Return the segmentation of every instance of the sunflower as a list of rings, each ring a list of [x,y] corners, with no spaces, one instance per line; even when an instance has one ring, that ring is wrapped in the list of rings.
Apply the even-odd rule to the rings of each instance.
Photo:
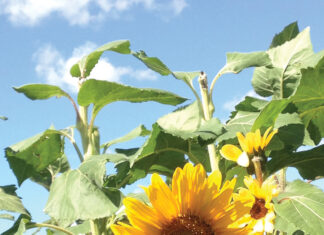
[[[233,203],[233,191],[236,180],[226,181],[222,187],[220,187],[222,179],[220,171],[215,171],[206,178],[206,172],[200,164],[194,167],[188,162],[183,169],[177,168],[174,173],[172,180],[172,188],[167,186],[158,174],[152,174],[152,184],[148,187],[144,189],[150,201],[151,207],[133,198],[128,198],[124,199],[125,210],[130,224],[120,223],[117,225],[112,225],[111,228],[115,235],[193,235],[197,234],[204,235],[215,235],[232,234],[239,235],[248,234],[252,230],[244,225],[237,223],[241,217],[248,213],[250,208],[241,201],[238,200]]]
[[[271,140],[273,136],[277,133],[277,130],[270,131],[273,127],[269,127],[266,131],[262,137],[259,129],[254,132],[247,133],[245,137],[242,133],[238,132],[237,136],[241,149],[236,146],[231,144],[227,144],[222,147],[220,151],[221,155],[225,158],[229,160],[236,161],[240,165],[244,167],[248,167],[250,163],[249,156],[262,156],[264,150]]]
[[[248,226],[253,230],[253,234],[263,234],[263,232],[272,232],[274,228],[273,222],[275,218],[274,207],[272,202],[272,198],[278,195],[279,191],[275,182],[273,178],[269,178],[260,186],[259,182],[251,176],[245,176],[244,182],[247,188],[240,188],[239,193],[234,195],[234,201],[240,201],[245,204],[247,202],[250,208],[249,213],[244,216],[239,220],[239,224]]]

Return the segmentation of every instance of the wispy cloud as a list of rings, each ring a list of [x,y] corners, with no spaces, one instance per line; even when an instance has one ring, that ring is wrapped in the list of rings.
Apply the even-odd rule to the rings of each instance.
[[[70,57],[66,58],[54,47],[51,45],[46,45],[40,48],[34,53],[33,58],[36,63],[35,70],[39,77],[49,84],[56,85],[75,93],[78,91],[78,79],[71,76],[69,71],[73,64],[74,64],[83,56],[94,50],[97,46],[93,42],[88,42],[83,45],[74,49]],[[130,67],[120,66],[115,66],[109,62],[108,58],[102,57],[92,71],[89,77],[97,79],[117,82],[121,82],[122,77],[130,77],[141,81],[144,80],[154,80],[158,78],[157,74],[152,71],[147,69],[143,70]]]
[[[265,99],[265,98],[260,96],[257,94],[256,94],[254,90],[252,90],[248,91],[245,95],[241,96],[237,96],[233,98],[234,99],[228,101],[223,104],[223,109],[227,110],[228,111],[233,111],[236,105],[240,102],[244,100],[245,96],[249,96],[254,97],[261,99]]]
[[[91,22],[97,22],[103,20],[109,15],[117,16],[125,12],[130,10],[136,6],[140,6],[148,11],[155,12],[168,12],[168,15],[175,16],[181,13],[184,8],[188,6],[186,0],[0,0],[0,14],[7,15],[11,22],[18,25],[27,25],[32,26],[41,22],[41,20],[51,15],[56,14],[64,18],[72,25],[85,25]]]

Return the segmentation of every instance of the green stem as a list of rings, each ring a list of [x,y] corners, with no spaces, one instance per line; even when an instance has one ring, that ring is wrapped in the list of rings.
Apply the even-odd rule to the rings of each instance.
[[[210,111],[211,104],[210,106],[211,101],[209,99],[208,88],[207,77],[205,73],[201,72],[201,74],[199,77],[198,82],[199,80],[200,89],[202,100],[202,104],[204,116],[205,120],[207,121],[211,119],[212,115]],[[219,170],[218,161],[218,159],[216,153],[216,149],[214,144],[209,144],[208,146],[208,150],[210,161],[212,171]]]
[[[61,132],[61,134],[68,138],[74,147],[76,151],[81,162],[82,164],[83,160],[83,156],[73,136],[73,133],[71,136],[63,132]],[[71,132],[73,132],[73,129],[71,129]]]
[[[286,175],[287,167],[286,167],[282,169],[281,169],[279,173],[279,187],[281,191],[284,191],[286,184]]]
[[[99,225],[98,224],[96,220],[90,220],[91,235],[100,235]]]
[[[32,223],[30,224],[29,224],[25,227],[28,229],[40,227],[45,227],[55,229],[55,230],[60,231],[66,234],[70,235],[74,235],[74,233],[68,231],[63,228],[61,228],[61,227],[50,224],[36,223]]]
[[[260,186],[262,185],[263,181],[263,176],[261,166],[261,157],[255,156],[252,159],[252,161],[254,165],[255,172],[256,178],[258,181]]]

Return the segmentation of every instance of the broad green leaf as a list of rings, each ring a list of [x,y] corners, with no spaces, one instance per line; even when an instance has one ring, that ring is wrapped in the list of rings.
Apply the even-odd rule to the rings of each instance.
[[[4,235],[23,235],[26,230],[26,224],[27,226],[30,222],[30,217],[26,215],[20,215],[18,219],[16,221],[11,228],[1,234]]]
[[[271,126],[273,127],[276,120],[278,116],[286,107],[290,101],[285,99],[281,99],[283,100],[273,100],[268,103],[263,109],[255,121],[252,127],[251,131],[254,131],[261,128],[266,129]]]
[[[187,100],[186,99],[169,92],[155,89],[139,88],[132,87],[112,82],[90,79],[83,83],[78,95],[78,101],[79,105],[83,106],[87,106],[92,103],[94,105],[93,110],[93,114],[95,115],[106,105],[113,102],[118,101],[140,102],[153,101],[164,104],[173,105],[177,105]]]
[[[50,98],[54,96],[59,97],[57,98],[64,96],[68,97],[67,93],[57,86],[45,84],[28,84],[30,85],[26,85],[19,87],[14,87],[13,89],[18,92],[23,94],[27,97],[32,100],[39,100],[46,99]]]
[[[150,131],[146,129],[144,125],[140,125],[131,131],[127,134],[123,136],[105,143],[99,147],[106,149],[105,150],[109,148],[112,145],[119,143],[125,142],[131,140],[140,136],[146,136],[150,134]]]
[[[271,154],[272,158],[267,164],[267,175],[270,175],[281,169],[285,167],[293,167],[297,168],[300,174],[304,179],[308,179],[313,180],[318,176],[324,176],[324,167],[323,169],[324,161],[324,145],[321,145],[310,150],[297,152],[284,152],[286,151],[274,152]]]
[[[15,191],[16,191],[16,187],[13,185],[9,185],[7,186],[0,186],[0,210],[2,210],[14,212],[21,214],[29,215],[29,214],[24,207],[20,199],[17,195]]]
[[[307,128],[310,124],[310,122],[317,127],[322,137],[324,137],[324,89],[324,72],[323,68],[324,64],[324,57],[316,66],[315,68],[309,68],[302,71],[302,78],[295,94],[291,99],[296,106],[301,117]]]
[[[76,169],[64,173],[55,179],[51,187],[50,194],[44,211],[63,226],[66,226],[79,219],[85,220],[101,218],[111,216],[114,212],[118,210],[119,205],[115,205],[109,197],[82,172],[80,170]]]
[[[252,85],[257,93],[262,96],[272,96],[276,99],[286,98],[292,95],[295,91],[298,85],[300,78],[300,70],[303,66],[304,60],[308,60],[310,56],[314,55],[309,33],[309,28],[307,28],[294,38],[292,40],[288,41],[281,45],[268,50],[267,52],[272,62],[273,68],[260,67],[255,69],[252,81]]]
[[[225,160],[227,159],[221,158],[219,166],[223,176],[223,183],[228,180],[232,180],[235,176],[236,177],[236,181],[235,188],[236,189],[240,187],[245,187],[244,182],[244,176],[248,176],[247,169],[238,165],[237,164],[236,162]]]
[[[259,112],[267,105],[269,101],[253,97],[247,96],[246,96],[243,101],[242,101],[235,106],[235,111],[232,111],[230,117],[230,119],[234,118],[238,111],[255,112]]]
[[[235,52],[233,53],[227,53],[227,60],[226,65],[222,68],[221,72],[222,74],[229,73],[240,73],[243,69],[251,67],[267,66],[271,65],[271,61],[268,54],[265,52],[240,53]]]
[[[199,76],[201,72],[197,71],[193,72],[174,72],[172,73],[175,78],[183,81],[188,84],[192,84],[193,79]]]
[[[144,51],[141,50],[137,52],[132,52],[132,53],[136,58],[140,60],[149,68],[154,71],[159,73],[160,74],[165,76],[171,74],[172,72],[161,60],[155,57],[148,57]]]
[[[64,148],[64,144],[59,133],[54,130],[47,130],[42,133],[28,139],[20,142],[5,149],[5,155],[8,161],[11,168],[16,176],[19,185],[21,185],[24,180],[31,177],[36,176],[63,155]]]
[[[80,224],[73,226],[65,228],[67,231],[71,232],[76,235],[82,234],[86,234],[91,232],[90,222],[89,221],[85,221],[81,224]],[[65,235],[67,234],[56,230],[48,230],[46,231],[51,231],[50,235]]]
[[[305,233],[300,230],[293,224],[289,222],[285,219],[281,217],[277,214],[275,219],[275,223],[274,224],[275,230],[279,230],[279,231],[287,233],[285,234],[287,235],[305,235],[303,234]]]
[[[281,32],[275,35],[270,46],[270,48],[276,47],[281,45],[285,43],[286,41],[290,41],[291,40],[297,36],[299,32],[299,30],[297,22],[293,22],[285,27]]]
[[[106,44],[100,47],[91,53],[83,57],[82,59],[72,66],[70,72],[73,77],[80,77],[83,75],[84,78],[88,77],[94,67],[98,62],[103,52],[108,51],[112,51],[123,54],[130,54],[131,52],[129,48],[131,43],[127,40],[120,40],[118,41],[114,41]]]
[[[226,123],[225,128],[225,133],[218,137],[216,141],[221,142],[225,140],[236,138],[236,132],[240,132],[244,134],[250,131],[252,127],[254,122],[258,116],[260,112],[254,112],[238,111],[232,119]]]
[[[280,194],[277,198],[278,203],[275,204],[275,210],[278,215],[284,219],[291,223],[298,228],[303,230],[307,234],[318,235],[322,235],[324,230],[324,192],[313,185],[297,180],[293,182],[288,184],[283,193]]]
[[[120,158],[122,159],[126,158],[122,155],[123,156],[111,156],[111,154],[105,154],[101,155],[94,155],[89,157],[80,165],[79,170],[84,174],[91,180],[99,187],[102,187],[104,182],[104,178],[106,175],[106,163],[111,159],[116,159]]]

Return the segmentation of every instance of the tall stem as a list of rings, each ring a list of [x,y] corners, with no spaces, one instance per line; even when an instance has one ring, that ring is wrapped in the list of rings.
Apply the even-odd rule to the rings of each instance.
[[[202,105],[203,109],[204,117],[206,121],[210,120],[212,116],[211,109],[212,107],[211,102],[209,99],[208,88],[207,77],[205,73],[201,72],[201,74],[198,79],[199,83],[202,100]],[[210,161],[212,171],[219,170],[218,161],[218,159],[216,153],[216,149],[214,144],[210,144],[206,147],[208,147],[208,150]]]
[[[281,191],[284,191],[286,184],[286,175],[287,167],[286,167],[282,169],[281,169],[279,173],[279,187]]]
[[[258,181],[260,186],[262,185],[263,181],[263,176],[261,166],[261,157],[257,156],[254,156],[252,159],[252,161],[254,165],[255,172],[256,178]]]

